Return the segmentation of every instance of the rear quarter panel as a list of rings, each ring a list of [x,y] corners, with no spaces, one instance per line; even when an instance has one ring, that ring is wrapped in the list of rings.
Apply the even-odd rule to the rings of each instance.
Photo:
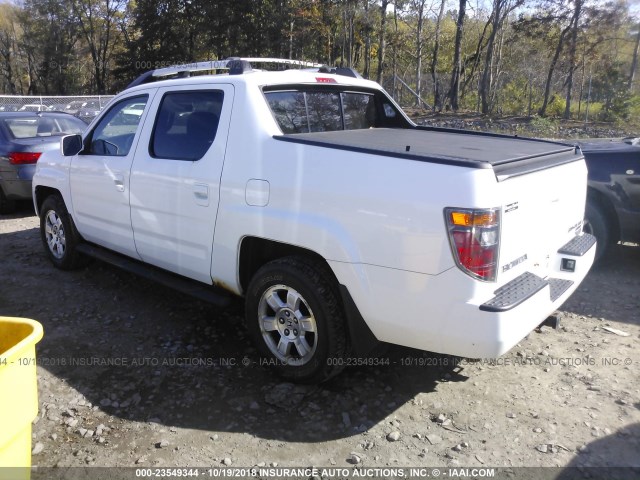
[[[434,276],[455,266],[445,230],[443,208],[450,206],[478,207],[499,206],[495,190],[496,180],[492,170],[465,168],[278,141],[272,136],[281,134],[259,90],[250,90],[236,94],[221,185],[220,204],[216,226],[212,270],[213,279],[240,290],[237,274],[237,253],[243,237],[250,235],[304,247],[312,250],[330,261],[376,266]],[[247,204],[247,184],[251,179],[265,180],[269,187],[268,204],[261,208]]]

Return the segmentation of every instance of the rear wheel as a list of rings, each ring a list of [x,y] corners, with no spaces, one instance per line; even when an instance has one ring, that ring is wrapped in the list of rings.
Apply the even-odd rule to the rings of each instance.
[[[319,262],[300,257],[288,257],[267,263],[255,274],[249,286],[246,298],[246,319],[248,330],[269,365],[273,365],[281,376],[288,380],[305,383],[319,383],[332,377],[343,369],[346,349],[345,317],[335,283],[326,266]]]
[[[611,240],[610,228],[605,215],[601,207],[593,201],[587,201],[583,231],[595,236],[597,240],[597,245],[595,259],[597,261],[602,257],[608,248]]]
[[[59,195],[51,195],[45,199],[40,210],[40,229],[41,237],[45,251],[55,267],[65,270],[70,270],[78,268],[85,264],[85,258],[77,251],[77,247],[81,240],[79,235],[67,210],[63,200]]]

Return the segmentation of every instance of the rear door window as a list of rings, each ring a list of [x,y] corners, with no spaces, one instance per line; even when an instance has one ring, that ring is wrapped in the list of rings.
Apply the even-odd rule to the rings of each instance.
[[[172,92],[165,94],[159,108],[150,143],[149,152],[151,157],[176,160],[197,161],[203,157],[215,140],[224,96],[223,91],[198,90],[200,91],[188,91]]]

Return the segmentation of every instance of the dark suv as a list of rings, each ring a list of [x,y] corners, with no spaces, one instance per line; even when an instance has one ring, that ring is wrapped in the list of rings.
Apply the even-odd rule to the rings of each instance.
[[[621,140],[590,140],[579,143],[585,158],[588,170],[588,193],[585,217],[585,231],[596,236],[598,243],[596,258],[600,258],[609,246],[619,241],[625,242],[640,243],[640,139],[629,138]]]

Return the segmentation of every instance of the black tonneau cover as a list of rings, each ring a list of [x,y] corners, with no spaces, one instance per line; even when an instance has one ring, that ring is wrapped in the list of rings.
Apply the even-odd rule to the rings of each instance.
[[[279,140],[331,148],[336,148],[364,153],[389,156],[433,163],[446,164],[471,168],[493,168],[498,180],[503,180],[512,176],[524,174],[583,159],[579,149],[569,144],[479,132],[423,127],[397,129],[381,128],[281,135],[274,137]]]

